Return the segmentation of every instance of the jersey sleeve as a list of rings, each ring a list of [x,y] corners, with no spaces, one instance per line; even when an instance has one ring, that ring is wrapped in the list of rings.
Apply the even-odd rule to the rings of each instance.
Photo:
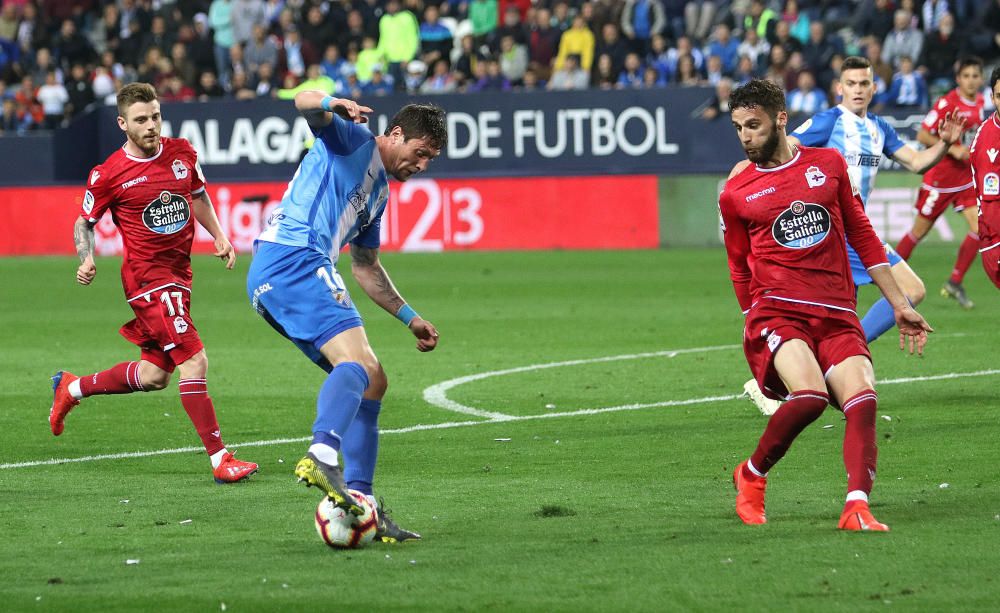
[[[324,127],[313,131],[317,138],[333,153],[337,155],[348,155],[362,146],[373,138],[373,134],[365,124],[357,124],[343,119],[334,112],[332,122]]]
[[[942,97],[937,101],[933,107],[927,114],[921,123],[921,127],[933,135],[937,135],[938,124],[941,118],[948,113],[949,103],[946,97]]]
[[[91,170],[87,179],[87,187],[83,198],[80,215],[92,224],[99,221],[112,202],[112,196],[109,183],[106,176],[103,167],[99,165]]]
[[[887,155],[892,156],[900,149],[906,145],[899,136],[894,127],[883,118],[879,117],[878,120],[879,125],[884,135],[884,142],[883,149]]]
[[[382,216],[381,211],[378,216],[361,232],[351,241],[351,244],[366,248],[375,249],[379,248],[380,244],[380,231]]]
[[[837,117],[834,112],[824,112],[813,116],[795,129],[792,133],[799,141],[802,145],[813,147],[823,147],[827,146],[835,124]]]
[[[752,274],[749,264],[750,252],[750,241],[749,234],[744,222],[735,214],[730,203],[729,194],[724,190],[719,199],[720,225],[723,232],[731,278],[736,296],[742,311],[746,314],[750,309],[752,299],[750,289]]]
[[[198,153],[189,142],[186,143],[191,155],[194,171],[191,175],[191,191],[192,195],[196,196],[205,190],[207,186],[204,174],[198,160]]]
[[[858,254],[866,269],[888,264],[886,253],[882,242],[875,232],[865,211],[859,192],[850,179],[845,161],[838,156],[840,176],[839,183],[838,199],[842,214],[847,241]]]

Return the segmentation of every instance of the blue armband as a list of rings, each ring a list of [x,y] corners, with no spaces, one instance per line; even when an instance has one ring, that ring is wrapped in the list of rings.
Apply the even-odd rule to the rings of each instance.
[[[397,312],[395,316],[398,319],[406,325],[409,326],[410,322],[415,318],[419,316],[409,305],[404,303],[404,304]]]
[[[321,107],[324,111],[331,112],[333,111],[333,107],[331,106],[331,102],[336,99],[332,96],[328,95],[321,100]]]

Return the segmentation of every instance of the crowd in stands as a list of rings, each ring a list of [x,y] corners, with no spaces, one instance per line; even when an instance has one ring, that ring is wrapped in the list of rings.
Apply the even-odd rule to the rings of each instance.
[[[790,112],[809,114],[836,103],[833,85],[844,56],[859,54],[872,59],[878,90],[874,109],[898,107],[926,108],[931,98],[953,86],[953,66],[960,55],[977,54],[990,66],[1000,61],[1000,0],[110,0],[2,0],[0,15],[0,132],[16,133],[57,127],[92,105],[113,103],[116,89],[132,81],[150,82],[165,101],[291,97],[304,88],[355,98],[403,91],[422,95],[434,93],[715,86],[717,96],[701,111],[706,119],[724,114],[729,90],[755,76],[774,80],[786,89]]]

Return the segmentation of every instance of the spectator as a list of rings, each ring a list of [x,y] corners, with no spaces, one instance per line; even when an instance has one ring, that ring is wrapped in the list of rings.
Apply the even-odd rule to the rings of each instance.
[[[165,80],[164,90],[158,94],[161,101],[168,102],[188,102],[194,100],[196,96],[194,89],[186,84],[179,75],[176,73]]]
[[[412,61],[407,64],[404,86],[405,91],[410,94],[414,94],[418,92],[425,79],[427,71],[427,65],[421,60],[417,59]]]
[[[963,37],[955,31],[955,19],[950,13],[946,13],[941,17],[938,29],[927,36],[919,62],[920,70],[926,77],[929,83],[934,86],[950,89],[952,81],[954,66],[959,57],[965,54],[965,45]]]
[[[116,94],[116,80],[110,69],[103,64],[95,67],[92,82],[92,89],[96,100],[103,104],[108,97]]]
[[[591,68],[595,50],[595,40],[593,34],[582,17],[578,15],[573,18],[572,27],[564,32],[560,40],[558,53],[554,66],[555,70],[560,71],[564,70],[564,64],[569,55],[578,55],[577,61],[572,69],[566,70],[564,75],[559,78],[559,85],[572,84],[561,89],[583,89],[571,86],[579,82],[579,78],[574,71],[581,70],[586,75]],[[550,79],[549,86],[550,90],[554,88]]]
[[[183,42],[177,41],[172,46],[170,52],[170,56],[175,72],[181,79],[184,84],[189,86],[193,84],[198,73],[194,63],[189,59],[187,48]]]
[[[665,21],[665,27],[663,31],[667,36],[673,39],[677,39],[685,33],[686,26],[685,21],[685,7],[688,0],[660,0],[663,6]]]
[[[684,9],[685,21],[685,35],[696,40],[705,40],[709,33],[715,17],[717,9],[717,3],[713,0],[689,0],[685,5]],[[729,0],[721,0],[725,3]]]
[[[476,64],[482,59],[479,53],[475,50],[473,36],[470,34],[462,37],[461,42],[461,49],[454,63],[455,76],[458,81],[460,86],[465,84],[475,73]]]
[[[440,14],[438,6],[429,3],[424,12],[424,20],[420,25],[419,31],[421,59],[428,65],[433,65],[438,59],[449,58],[454,44],[452,31],[440,22]]]
[[[386,6],[386,11],[379,21],[379,34],[378,49],[387,64],[388,74],[393,78],[385,81],[402,82],[403,76],[403,67],[406,63],[415,58],[420,48],[420,40],[419,25],[413,13],[408,10],[402,10],[398,0],[389,0]]]
[[[722,60],[723,66],[723,70],[728,73],[734,70],[738,61],[738,53],[740,42],[731,37],[730,27],[723,23],[715,25],[712,36],[709,42],[705,47],[704,52],[705,56],[718,55]]]
[[[20,20],[17,14],[17,7],[11,2],[5,2],[0,10],[0,39],[11,41],[16,39],[19,22]]]
[[[738,86],[745,84],[758,75],[757,64],[748,56],[741,56],[737,68],[733,74],[732,81]]]
[[[208,15],[208,23],[213,31],[215,66],[215,74],[224,82],[228,82],[230,71],[229,50],[236,41],[233,29],[233,0],[212,0]]]
[[[451,74],[449,62],[443,58],[436,61],[433,66],[433,72],[423,83],[420,88],[420,92],[426,94],[449,93],[455,91],[458,86],[457,79]]]
[[[374,37],[365,37],[362,42],[362,49],[358,54],[357,60],[355,64],[358,80],[364,83],[371,79],[372,71],[373,66],[382,62],[382,57],[381,52],[377,49]]]
[[[137,76],[139,81],[153,84],[157,83],[161,73],[160,62],[163,56],[159,49],[155,47],[151,47],[146,52],[142,64],[137,67]]]
[[[254,25],[267,25],[266,14],[263,0],[232,0],[231,24],[234,42],[244,45],[251,40]]]
[[[193,30],[191,38],[185,41],[188,56],[194,66],[196,75],[206,70],[216,70],[216,65],[212,33],[209,27],[209,19],[205,13],[197,13],[193,20]],[[184,79],[188,85],[194,85],[195,79]]]
[[[528,66],[528,54],[526,49],[523,44],[516,43],[514,37],[508,34],[503,37],[500,42],[500,54],[499,58],[501,74],[513,85],[519,85]]]
[[[478,43],[485,42],[487,36],[497,28],[498,24],[498,5],[497,0],[472,0],[469,6],[469,16],[472,26],[472,33]]]
[[[833,35],[827,35],[825,25],[820,21],[813,21],[809,27],[809,39],[802,49],[802,54],[805,65],[813,74],[818,75],[821,82],[828,82],[832,74],[830,70],[830,63],[834,54],[841,51],[840,39]]]
[[[550,73],[552,62],[557,54],[561,32],[551,25],[552,16],[549,10],[543,7],[538,7],[535,12],[535,19],[529,29],[528,39],[529,55],[529,64],[533,70],[537,71],[541,79],[547,79]]]
[[[786,82],[786,75],[789,69],[788,62],[788,56],[783,46],[779,45],[774,45],[771,49],[768,58],[768,64],[764,74],[764,79],[772,81],[781,87],[785,91],[787,91]]]
[[[901,68],[901,58],[905,56],[911,58],[918,58],[921,52],[924,38],[923,33],[911,25],[912,14],[908,11],[900,9],[894,13],[894,28],[886,37],[883,45],[882,60],[896,68]]]
[[[660,77],[659,72],[655,67],[647,66],[643,71],[642,89],[656,89],[666,87],[667,82]]]
[[[2,99],[2,106],[0,106],[0,134],[5,134],[10,135],[15,134],[20,135],[27,131],[30,127],[30,116],[19,114],[17,104],[14,98],[9,97]]]
[[[684,87],[703,86],[705,82],[696,68],[692,55],[683,55],[678,58],[676,71],[674,74],[673,83],[680,86]]]
[[[706,80],[708,84],[713,86],[717,84],[725,75],[722,64],[722,59],[716,55],[712,55],[708,57],[706,65]]]
[[[737,51],[739,56],[745,56],[749,58],[756,67],[763,58],[766,58],[770,48],[770,43],[764,38],[759,37],[754,29],[745,31],[743,40],[740,44]]]
[[[948,0],[924,0],[921,10],[921,20],[925,34],[929,34],[938,30],[943,16],[950,13]]]
[[[564,0],[557,0],[553,6],[552,13],[552,27],[558,30],[562,33],[570,29],[575,15],[570,13],[568,3]]]
[[[530,68],[526,71],[522,83],[519,89],[522,91],[539,91],[544,89],[545,81],[540,80],[534,69]]]
[[[900,108],[912,107],[916,109],[926,107],[928,103],[928,93],[926,83],[922,75],[914,70],[914,63],[910,57],[904,55],[899,58],[900,69],[894,76],[887,95],[888,105]]]
[[[687,55],[691,57],[694,64],[695,70],[700,72],[704,67],[704,56],[701,51],[693,46],[691,39],[685,36],[678,39],[675,47],[668,50],[667,55],[667,66],[671,81],[676,74],[677,70],[677,64],[680,57]]]
[[[49,70],[46,75],[44,84],[37,89],[36,97],[42,107],[44,115],[44,128],[54,130],[60,126],[64,118],[66,105],[69,101],[69,96],[64,86],[57,81],[55,70]]]
[[[20,131],[35,129],[43,124],[44,120],[44,112],[36,97],[37,91],[33,78],[29,75],[24,75],[21,80],[21,84],[14,97],[16,102],[17,114],[20,121]]]
[[[987,6],[984,2],[984,9],[978,22],[979,27],[975,29],[975,34],[972,41],[974,50],[988,62],[1000,58],[1000,0],[993,0]],[[987,96],[988,100],[993,96]]]
[[[232,78],[229,89],[229,93],[231,97],[237,100],[251,100],[257,97],[255,90],[251,88],[248,80],[248,76],[246,72],[234,72]]]
[[[295,95],[302,91],[317,90],[332,96],[337,90],[337,83],[330,77],[324,74],[319,64],[311,64],[307,69],[305,75],[305,79],[293,86],[289,87],[287,79],[285,87],[277,91],[276,95],[279,99],[288,100],[294,99]],[[376,65],[381,73],[382,68],[381,65]],[[372,75],[374,78],[374,69]]]
[[[806,13],[799,10],[799,5],[798,0],[786,0],[783,12],[781,16],[781,20],[789,24],[789,32],[792,37],[798,40],[805,46],[809,38],[809,28],[811,21]]]
[[[882,46],[881,41],[870,37],[866,39],[862,47],[864,51],[864,55],[869,61],[877,81],[881,80],[886,89],[891,81],[894,74],[893,66],[882,60]]]
[[[655,35],[651,38],[650,45],[650,49],[645,61],[647,67],[651,67],[657,70],[660,80],[666,82],[670,81],[669,57],[665,38],[661,35]]]
[[[298,78],[305,75],[307,61],[300,35],[297,29],[293,27],[289,30],[286,33],[283,45],[286,72]],[[374,41],[372,38],[371,43],[373,49],[374,47]]]
[[[23,5],[21,19],[18,27],[16,40],[18,49],[28,50],[42,47],[50,44],[47,28],[44,20],[33,3]]]
[[[335,81],[340,80],[343,68],[348,64],[340,55],[339,49],[336,45],[332,44],[326,47],[322,61],[320,63],[321,72]]]
[[[52,70],[56,70],[57,81],[61,82],[63,79],[62,71],[53,64],[51,54],[48,48],[38,48],[35,54],[34,63],[30,71],[35,83],[44,83],[48,72]]]
[[[153,47],[158,48],[162,53],[167,54],[175,40],[175,36],[167,32],[165,18],[160,15],[156,15],[152,19],[150,30],[143,38],[143,50]]]
[[[628,54],[625,59],[624,68],[620,73],[616,86],[619,89],[642,89],[644,79],[642,62],[639,55],[633,52]]]
[[[54,41],[53,50],[58,65],[67,69],[74,63],[89,63],[95,59],[95,54],[88,40],[78,32],[75,22],[70,19],[66,19],[62,23],[59,34]]]
[[[277,65],[278,55],[278,50],[277,46],[270,36],[268,36],[264,25],[260,24],[253,25],[252,40],[248,43],[243,51],[243,57],[247,70],[252,73],[256,72],[261,64],[266,63],[273,65]],[[331,48],[336,48],[332,44]]]
[[[591,0],[590,3],[593,9],[590,17],[588,23],[594,32],[600,31],[606,23],[611,23],[620,24],[624,7],[624,0]]]
[[[803,69],[798,75],[796,88],[787,93],[786,98],[787,110],[790,115],[804,115],[811,116],[829,107],[826,93],[816,87],[816,80],[812,72]]]
[[[787,58],[796,51],[801,52],[803,48],[803,44],[796,38],[791,36],[789,23],[783,21],[779,21],[775,23],[773,35],[768,40],[772,48],[775,46],[783,46]]]
[[[120,21],[120,13],[116,4],[108,3],[102,10],[102,17],[87,31],[87,36],[96,53],[101,54],[106,50],[117,51],[120,41],[121,30]]]
[[[730,111],[729,104],[730,96],[733,89],[733,81],[727,78],[723,78],[715,85],[715,92],[713,96],[700,110],[696,111],[697,115],[706,120],[713,120],[722,117],[728,116]]]
[[[591,84],[598,89],[612,89],[617,86],[619,74],[614,71],[613,61],[609,55],[605,54],[600,54],[597,59],[591,80]]]
[[[92,88],[87,76],[85,65],[77,63],[72,66],[69,79],[67,79],[65,85],[69,98],[68,115],[72,117],[78,115],[86,110],[89,106],[95,102],[95,96]]]
[[[891,0],[866,0],[859,12],[854,25],[855,32],[862,37],[871,36],[883,42],[893,28],[894,18],[894,7]]]
[[[639,53],[641,58],[649,52],[651,36],[662,33],[666,25],[666,16],[664,7],[661,0],[625,0],[621,18],[621,31],[629,42],[632,50]]]
[[[246,62],[243,44],[236,43],[231,47],[229,55],[230,61],[231,73],[232,75],[239,74],[246,74],[249,70]],[[228,89],[230,88],[230,84],[223,84],[224,88]]]
[[[226,93],[222,86],[220,85],[216,76],[213,72],[205,71],[199,76],[199,82],[195,89],[197,96],[200,101],[207,101],[213,99],[217,99],[225,97]]]
[[[351,10],[347,16],[347,27],[345,31],[339,33],[337,39],[337,44],[343,57],[346,57],[350,50],[359,51],[362,49],[362,43],[365,36],[373,36],[378,33],[373,33],[366,29],[361,12],[357,10]]]
[[[767,39],[773,31],[776,24],[779,21],[778,16],[772,9],[766,6],[763,0],[752,0],[748,11],[743,23],[743,30],[755,30],[759,38]]]
[[[491,51],[499,50],[499,42],[505,36],[512,36],[517,44],[523,45],[527,45],[527,28],[521,17],[521,13],[516,5],[512,4],[507,6],[506,10],[503,15],[503,23],[490,34],[489,38]]]
[[[259,66],[255,75],[250,75],[253,77],[252,84],[257,97],[262,98],[267,98],[274,97],[278,89],[278,84],[273,64],[264,63]]]
[[[587,70],[582,67],[579,55],[570,53],[564,56],[562,61],[552,75],[547,85],[547,89],[552,90],[582,90],[587,89],[589,82],[589,75]],[[575,18],[574,23],[574,29],[578,26]],[[583,18],[579,18],[581,23]]]
[[[335,29],[333,25],[333,19],[328,18],[318,4],[313,4],[306,12],[305,22],[301,24],[299,31],[301,36],[304,41],[308,41],[313,45],[320,49],[324,49],[329,45],[336,41]]]
[[[614,67],[614,71],[617,73],[623,69],[625,59],[630,50],[629,46],[626,42],[620,35],[618,25],[614,23],[607,23],[603,28],[601,32],[601,41],[596,45],[595,52],[597,55],[606,54],[611,57]]]

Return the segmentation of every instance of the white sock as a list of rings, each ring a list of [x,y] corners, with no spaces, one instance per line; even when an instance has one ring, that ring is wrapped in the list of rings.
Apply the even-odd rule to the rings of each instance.
[[[338,466],[338,452],[328,445],[316,443],[309,447],[308,451],[316,457],[322,463],[332,466]]]
[[[863,491],[859,490],[853,490],[847,494],[846,501],[847,502],[858,500],[863,501],[866,503],[868,502],[868,494]]]
[[[83,396],[80,383],[80,379],[74,379],[68,386],[68,390],[72,397],[77,400],[81,400]]]
[[[218,468],[224,456],[228,452],[226,448],[224,448],[219,451],[211,455],[210,458],[213,469]]]
[[[766,473],[762,473],[753,465],[751,460],[748,459],[747,464],[748,469],[755,475],[759,477],[766,477]]]

